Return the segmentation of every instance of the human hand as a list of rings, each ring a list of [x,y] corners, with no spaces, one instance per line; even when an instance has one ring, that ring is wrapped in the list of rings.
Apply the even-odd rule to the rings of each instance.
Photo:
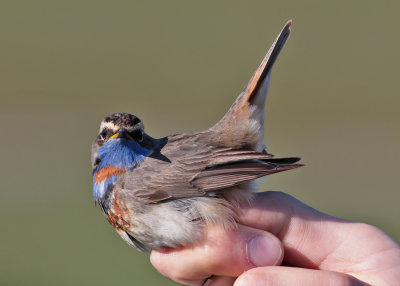
[[[378,228],[366,224],[342,220],[317,211],[288,195],[280,192],[259,192],[251,206],[241,208],[238,228],[234,230],[226,230],[220,227],[211,227],[207,229],[203,243],[191,247],[164,252],[152,251],[150,258],[153,265],[161,274],[182,285],[233,285],[237,286],[252,285],[394,285],[400,285],[400,246],[391,238]]]

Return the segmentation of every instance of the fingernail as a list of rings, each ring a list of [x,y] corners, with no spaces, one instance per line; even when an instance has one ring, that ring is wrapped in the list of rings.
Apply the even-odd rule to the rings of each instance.
[[[249,262],[256,266],[269,266],[276,265],[281,257],[282,251],[280,244],[276,240],[271,238],[267,236],[256,236],[248,241],[246,249],[247,258]]]

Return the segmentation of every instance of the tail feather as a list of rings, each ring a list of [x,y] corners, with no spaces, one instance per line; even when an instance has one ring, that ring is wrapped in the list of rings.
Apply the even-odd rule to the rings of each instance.
[[[264,111],[269,85],[271,70],[290,33],[290,27],[292,22],[290,19],[286,24],[270,48],[259,67],[245,88],[225,115],[212,129],[217,134],[215,139],[227,146],[233,146],[238,147],[238,143],[243,142],[243,147],[251,148],[260,151],[263,149],[264,123],[265,111]]]
[[[271,70],[276,60],[288,38],[290,33],[290,27],[293,21],[289,20],[286,24],[272,45],[255,73],[247,85],[244,91],[244,97],[240,99],[241,103],[239,108],[243,105],[249,102],[250,104],[259,97],[266,98],[267,94],[260,94],[260,90],[263,85],[266,85],[268,89],[269,81],[269,77],[271,73]]]

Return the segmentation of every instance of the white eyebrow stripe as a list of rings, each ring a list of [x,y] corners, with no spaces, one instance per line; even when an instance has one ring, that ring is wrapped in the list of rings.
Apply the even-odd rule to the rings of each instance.
[[[101,131],[105,128],[107,128],[113,131],[117,131],[118,129],[118,127],[112,122],[102,122],[100,126],[100,131]]]

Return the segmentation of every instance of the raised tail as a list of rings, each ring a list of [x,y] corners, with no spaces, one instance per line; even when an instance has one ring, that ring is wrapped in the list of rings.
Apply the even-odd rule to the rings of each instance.
[[[270,80],[271,70],[290,33],[290,27],[293,21],[289,20],[286,24],[272,45],[258,68],[252,78],[225,115],[211,130],[216,133],[216,139],[227,146],[238,147],[238,145],[260,151],[263,149],[265,106],[268,90]]]

